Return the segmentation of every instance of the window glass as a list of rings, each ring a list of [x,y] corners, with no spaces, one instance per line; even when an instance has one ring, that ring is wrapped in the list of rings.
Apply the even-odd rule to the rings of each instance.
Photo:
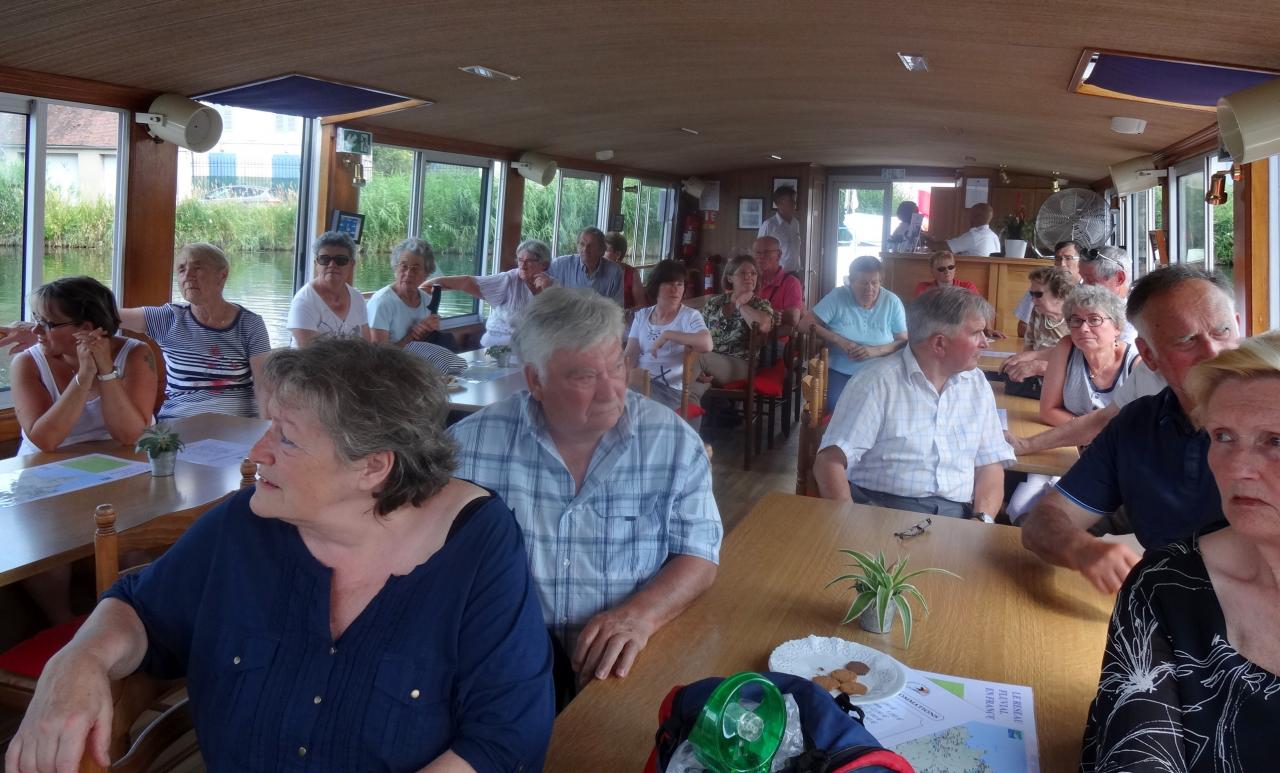
[[[622,208],[624,219],[624,234],[627,238],[629,250],[628,262],[633,265],[651,264],[670,256],[671,232],[671,221],[674,216],[673,208],[674,192],[671,187],[646,183],[636,178],[624,178]]]
[[[1204,201],[1205,189],[1205,176],[1203,170],[1177,176],[1177,209],[1176,220],[1178,232],[1178,261],[1202,268],[1206,267],[1206,242],[1205,225],[1206,205]]]
[[[280,121],[276,114],[233,107],[217,107],[225,123],[219,143],[206,154],[179,148],[174,256],[183,244],[198,241],[211,242],[225,251],[231,268],[224,292],[226,298],[264,317],[274,347],[287,346],[291,337],[285,326],[289,305],[295,291],[295,262],[303,122]],[[173,299],[180,302],[182,297],[174,277]]]
[[[1225,177],[1227,200],[1224,204],[1209,207],[1211,215],[1212,229],[1209,248],[1214,270],[1222,273],[1229,283],[1233,281],[1234,267],[1234,189],[1232,176],[1228,173]],[[1224,171],[1229,173],[1231,166],[1230,162],[1214,162],[1210,165],[1213,172]]]
[[[23,279],[24,214],[26,203],[25,171],[26,159],[27,115],[0,112],[0,325],[23,317],[22,291]],[[9,355],[6,349],[0,349],[0,390],[7,390],[9,383]]]
[[[89,275],[111,288],[115,247],[116,192],[115,159],[118,153],[121,115],[116,111],[52,104],[47,107],[44,221],[44,254],[41,282],[68,276]]]
[[[1149,232],[1151,223],[1149,218],[1151,195],[1147,192],[1141,192],[1128,197],[1131,202],[1131,219],[1134,231],[1133,240],[1134,263],[1137,271],[1140,276],[1150,270],[1150,249]]]
[[[552,236],[555,214],[555,194],[561,177],[558,171],[555,178],[547,187],[526,179],[524,183],[524,195],[522,209],[522,239],[539,239],[552,247],[552,256],[555,257],[565,253],[556,252]]]
[[[553,252],[558,255],[576,253],[578,235],[584,228],[598,225],[600,190],[600,180],[567,176],[562,176],[557,240]]]
[[[476,275],[482,273],[483,240],[489,167],[472,166],[428,161],[421,172],[421,189],[422,201],[420,235],[431,244],[436,257],[438,273],[445,275]],[[438,313],[444,318],[477,313],[476,300],[464,292],[444,291]]]
[[[354,286],[364,292],[374,292],[391,283],[393,276],[390,260],[390,249],[408,236],[415,155],[413,150],[374,144],[371,159],[365,161],[366,186],[361,190],[359,210],[365,217],[361,245],[361,258],[357,264]]]

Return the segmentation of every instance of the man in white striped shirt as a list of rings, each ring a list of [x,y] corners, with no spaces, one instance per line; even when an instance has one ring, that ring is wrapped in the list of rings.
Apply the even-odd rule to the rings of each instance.
[[[1004,439],[991,388],[976,364],[978,354],[987,346],[984,329],[993,311],[985,299],[959,287],[938,287],[925,292],[907,307],[909,346],[865,368],[850,381],[839,400],[813,468],[823,498],[957,517],[974,517],[990,522],[1002,503],[1004,466],[1015,459],[1013,450]]]

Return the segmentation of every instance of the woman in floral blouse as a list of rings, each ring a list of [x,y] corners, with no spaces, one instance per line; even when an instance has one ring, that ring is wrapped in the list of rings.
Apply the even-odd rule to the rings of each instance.
[[[758,324],[760,333],[769,333],[774,323],[774,311],[769,303],[756,295],[759,273],[755,260],[749,255],[739,255],[728,262],[723,279],[725,293],[709,298],[702,310],[706,326],[711,331],[714,351],[701,355],[700,360],[704,380],[708,377],[714,386],[745,379],[748,371],[747,358],[751,325]]]

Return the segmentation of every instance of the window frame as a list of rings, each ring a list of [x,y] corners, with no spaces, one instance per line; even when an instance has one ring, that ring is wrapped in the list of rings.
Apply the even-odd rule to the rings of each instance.
[[[1169,214],[1169,222],[1166,227],[1170,264],[1184,262],[1183,257],[1181,205],[1180,178],[1200,173],[1203,177],[1205,190],[1207,190],[1212,174],[1211,170],[1213,154],[1208,154],[1183,161],[1170,167],[1168,176]],[[1204,249],[1205,254],[1204,261],[1206,271],[1214,274],[1217,270],[1212,251],[1212,209],[1208,204],[1201,201],[1203,207]]]
[[[645,187],[667,191],[668,210],[662,219],[663,231],[660,237],[662,248],[658,261],[674,257],[674,247],[675,220],[678,208],[679,192],[676,184],[647,178],[627,175],[623,177],[622,198],[625,199],[625,188],[627,180],[636,180],[638,184],[636,195],[637,212],[633,213],[633,222],[639,223],[639,208],[641,204],[641,192]],[[634,256],[638,254],[643,255],[643,250],[638,250],[637,245],[648,245],[648,219],[645,218],[645,239],[629,239],[629,253],[633,256],[631,260],[633,265],[648,265],[638,261]],[[619,210],[624,216],[624,223],[626,213],[621,211],[621,200]],[[602,208],[601,212],[607,212],[607,208]]]

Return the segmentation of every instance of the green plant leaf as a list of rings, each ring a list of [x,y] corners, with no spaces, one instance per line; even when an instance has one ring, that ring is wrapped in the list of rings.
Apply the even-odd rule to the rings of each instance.
[[[878,586],[886,583],[888,576],[883,565],[883,554],[880,555],[878,560],[867,555],[856,551],[841,551],[848,554],[856,560],[864,571],[865,575],[864,581],[869,585]]]
[[[835,578],[825,585],[824,588],[828,587],[842,581],[849,580],[858,581],[862,579],[861,575],[847,574]]]
[[[908,648],[912,630],[912,611],[909,604],[906,599],[901,596],[893,596],[893,602],[897,608],[903,624],[904,648]]]
[[[879,626],[882,630],[887,628],[888,621],[887,618],[889,606],[893,595],[888,586],[882,585],[876,591],[876,612]]]
[[[924,597],[918,589],[913,585],[909,584],[905,584],[902,588],[903,593],[910,593],[918,600],[922,607],[923,610],[927,615],[929,611]]]
[[[863,591],[857,595],[842,623],[846,624],[857,618],[875,599],[876,593],[869,591]]]
[[[963,579],[958,575],[943,568],[924,568],[916,571],[900,579],[903,581],[907,581],[917,576],[928,573],[940,573],[948,575],[957,579]]]

